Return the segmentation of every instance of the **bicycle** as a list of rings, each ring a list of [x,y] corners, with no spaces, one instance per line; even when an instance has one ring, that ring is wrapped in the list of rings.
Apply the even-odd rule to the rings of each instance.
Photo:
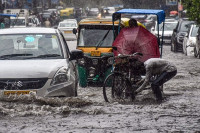
[[[111,74],[107,76],[107,77],[104,82],[103,89],[103,95],[106,102],[117,101],[133,101],[135,97],[135,90],[140,86],[136,84],[141,80],[143,75],[145,74],[145,70],[143,62],[140,62],[137,58],[137,56],[141,56],[144,54],[140,53],[137,52],[131,55],[121,55],[123,54],[114,57],[113,62],[114,60],[114,65],[113,63],[114,68]]]

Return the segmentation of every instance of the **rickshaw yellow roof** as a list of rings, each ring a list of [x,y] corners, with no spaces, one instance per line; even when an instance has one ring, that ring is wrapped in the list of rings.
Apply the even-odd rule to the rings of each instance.
[[[129,26],[129,20],[131,19],[127,18],[121,18],[121,21],[124,21],[122,22],[126,28],[127,27]],[[137,23],[138,25],[143,27],[146,28],[143,24],[137,21]]]
[[[112,19],[110,18],[87,18],[82,20],[78,23],[81,24],[108,24],[112,25]],[[118,24],[120,22],[115,22],[115,24]]]

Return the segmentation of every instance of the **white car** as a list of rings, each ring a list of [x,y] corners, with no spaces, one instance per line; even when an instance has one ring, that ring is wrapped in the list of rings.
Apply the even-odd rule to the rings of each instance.
[[[190,27],[189,32],[186,33],[184,37],[183,44],[183,53],[188,56],[193,56],[194,54],[194,47],[196,42],[196,38],[198,29],[197,25],[191,25],[191,29]]]
[[[56,29],[48,28],[43,28],[35,27],[33,28],[16,28],[4,29],[0,30],[0,68],[0,90],[1,94],[6,95],[17,94],[28,94],[31,92],[35,92],[39,96],[45,97],[52,96],[77,96],[77,90],[78,76],[74,60],[76,60],[83,57],[83,52],[79,50],[75,50],[70,52],[67,44],[60,32]]]
[[[164,25],[164,29],[163,42],[165,44],[171,44],[171,39],[173,31],[173,30],[176,26],[178,22],[174,20],[166,20]],[[154,34],[156,37],[158,33],[157,22],[154,27],[153,26],[151,30],[152,34]],[[162,23],[160,24],[159,25],[159,33],[161,39],[162,35],[163,23]]]
[[[77,29],[78,25],[76,19],[66,19],[62,21],[61,21],[58,26],[58,28],[63,34],[65,38],[65,39],[69,41],[70,40],[76,40],[77,38],[75,34],[73,34],[73,29]]]

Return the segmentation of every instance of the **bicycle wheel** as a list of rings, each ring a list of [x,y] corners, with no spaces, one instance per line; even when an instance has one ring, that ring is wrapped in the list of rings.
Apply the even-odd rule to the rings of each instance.
[[[132,94],[130,82],[125,78],[124,77],[122,74],[118,73],[113,73],[111,74],[105,79],[103,87],[103,95],[106,102],[115,102],[113,101],[123,102],[128,100],[129,101],[131,100],[132,102],[133,96],[133,92]]]

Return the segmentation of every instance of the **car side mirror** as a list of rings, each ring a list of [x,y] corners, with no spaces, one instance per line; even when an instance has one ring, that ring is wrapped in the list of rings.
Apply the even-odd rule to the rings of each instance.
[[[76,60],[84,57],[83,51],[81,50],[75,49],[77,50],[72,50],[71,53],[70,60]]]
[[[185,33],[185,37],[188,37],[188,33]]]
[[[75,27],[73,30],[73,34],[75,34],[76,36],[77,30]]]
[[[154,26],[153,28],[152,26],[151,31],[154,32],[155,30]]]
[[[173,32],[177,32],[177,29],[174,29]]]

